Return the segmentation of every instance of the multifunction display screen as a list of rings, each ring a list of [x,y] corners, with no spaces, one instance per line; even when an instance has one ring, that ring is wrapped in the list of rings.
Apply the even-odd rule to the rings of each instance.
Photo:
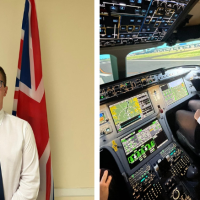
[[[162,86],[161,87],[162,92],[165,100],[167,104],[168,105],[172,104],[177,101],[188,95],[188,92],[184,83],[183,79],[179,79],[169,83]]]
[[[168,140],[158,120],[155,120],[138,129],[132,133],[121,139],[121,142],[123,146],[130,169],[134,168],[136,166],[150,155],[156,150],[160,148],[163,144],[167,142]]]
[[[118,132],[135,123],[140,120],[141,120],[150,115],[154,113],[154,110],[150,99],[147,92],[140,94],[127,99],[112,105],[110,107],[111,114],[113,118],[114,122]]]

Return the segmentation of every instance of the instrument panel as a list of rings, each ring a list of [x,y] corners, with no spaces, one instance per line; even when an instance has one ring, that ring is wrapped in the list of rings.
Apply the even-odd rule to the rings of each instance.
[[[114,97],[117,97],[126,93],[136,90],[151,86],[158,84],[163,81],[166,80],[180,76],[183,76],[192,70],[189,68],[185,68],[179,67],[175,69],[177,70],[170,69],[165,72],[160,73],[162,72],[160,70],[156,70],[153,74],[149,73],[146,73],[146,75],[140,75],[132,77],[130,77],[123,81],[116,81],[110,84],[105,84],[100,86],[100,103],[106,102],[105,101]],[[193,66],[196,67],[198,70],[198,66]]]
[[[100,36],[100,47],[127,45],[140,44],[138,43],[151,42],[162,41],[167,33],[173,30],[173,25],[177,23],[177,20],[181,18],[182,14],[187,13],[189,8],[193,5],[194,1],[190,0],[178,0],[174,1],[162,0],[120,0],[122,1],[114,0],[108,0],[106,1],[100,0],[100,22],[99,26]]]
[[[130,199],[153,200],[157,199],[164,200],[192,200],[197,199],[196,193],[188,190],[186,176],[186,172],[191,165],[191,161],[187,154],[173,141],[171,131],[166,118],[166,113],[180,104],[188,100],[198,93],[191,82],[200,72],[200,66],[192,66],[188,67],[178,67],[166,70],[160,69],[153,72],[146,73],[128,78],[124,80],[106,84],[100,86],[100,149],[108,148],[115,159],[127,183],[131,197]],[[115,90],[116,86],[123,85],[123,90]],[[107,90],[113,90],[112,95],[108,95]],[[105,90],[104,98],[101,98],[102,90]],[[140,82],[140,88],[136,83]]]
[[[138,127],[154,117],[156,117],[165,113],[165,111],[176,105],[181,100],[185,98],[189,98],[192,93],[190,92],[196,92],[195,88],[191,86],[191,82],[189,76],[193,77],[193,72],[199,70],[199,66],[190,66],[189,68],[183,67],[177,67],[173,69],[170,69],[163,71],[163,69],[157,70],[153,73],[147,73],[140,75],[129,77],[126,80],[118,81],[106,84],[100,86],[100,140],[101,146],[111,141],[115,138],[125,134]]]

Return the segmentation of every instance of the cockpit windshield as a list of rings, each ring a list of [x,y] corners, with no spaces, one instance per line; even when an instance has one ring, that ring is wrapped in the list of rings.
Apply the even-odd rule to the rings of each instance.
[[[100,55],[100,85],[106,83],[114,81],[113,76],[112,66],[113,67],[115,67],[114,64],[111,64],[111,58],[113,57],[115,57],[109,54],[102,54],[104,55]]]
[[[179,43],[171,47],[164,44],[155,48],[144,49],[130,52],[127,56],[126,59],[126,69],[127,77],[146,72],[160,68],[169,68],[177,66],[190,65],[200,65],[200,40],[184,43]]]
[[[195,40],[190,42],[178,43],[173,46],[167,46],[166,43],[160,46],[152,48],[136,50],[129,53],[126,57],[126,77],[133,76],[142,73],[161,68],[169,68],[178,66],[191,65],[200,65],[200,40]],[[118,62],[117,58],[113,55],[109,54],[100,54],[100,85],[102,84],[111,82],[117,79],[115,74],[118,74]]]

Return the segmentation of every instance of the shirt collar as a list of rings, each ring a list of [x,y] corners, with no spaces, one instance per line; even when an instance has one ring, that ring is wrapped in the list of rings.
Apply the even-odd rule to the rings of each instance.
[[[1,124],[4,116],[4,112],[3,107],[0,111],[0,126]]]

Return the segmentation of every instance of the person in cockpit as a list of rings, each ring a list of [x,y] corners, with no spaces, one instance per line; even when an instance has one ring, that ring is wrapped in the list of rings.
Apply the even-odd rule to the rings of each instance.
[[[198,145],[200,141],[200,104],[200,100],[190,100],[188,104],[188,106],[191,111],[182,110],[178,110],[176,113],[176,120],[179,127],[179,131],[186,140],[196,149],[200,149],[199,145]]]
[[[105,170],[102,175],[101,170],[100,168],[100,200],[108,200],[109,192],[109,188],[112,178],[112,176],[108,176],[108,170]]]
[[[120,181],[115,173],[115,172],[112,171],[107,169],[102,168],[101,170],[100,168],[100,200],[119,200],[123,199],[122,197],[122,193],[120,189]]]

